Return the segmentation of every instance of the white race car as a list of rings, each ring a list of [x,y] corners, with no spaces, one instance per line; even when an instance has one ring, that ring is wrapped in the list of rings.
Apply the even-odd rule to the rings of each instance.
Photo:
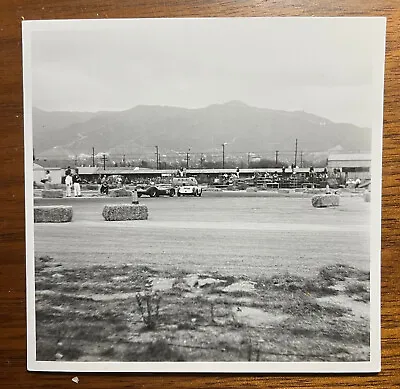
[[[202,188],[198,186],[198,183],[196,179],[192,177],[184,177],[180,178],[174,178],[173,181],[173,186],[176,188],[176,192],[178,197],[187,195],[198,196],[200,197],[202,194]]]

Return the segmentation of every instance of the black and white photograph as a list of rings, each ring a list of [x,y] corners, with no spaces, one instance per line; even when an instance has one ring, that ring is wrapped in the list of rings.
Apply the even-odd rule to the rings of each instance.
[[[321,18],[187,18],[23,21],[26,230],[28,369],[42,371],[149,372],[380,372],[380,263],[383,102],[386,19],[381,17]]]

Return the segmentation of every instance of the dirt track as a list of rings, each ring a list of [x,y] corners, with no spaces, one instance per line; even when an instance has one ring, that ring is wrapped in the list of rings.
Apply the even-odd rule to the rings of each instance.
[[[312,207],[310,198],[263,198],[259,197],[237,198],[233,197],[171,198],[140,199],[149,209],[149,220],[134,222],[105,222],[100,214],[105,203],[129,202],[129,199],[83,199],[35,200],[35,205],[72,204],[74,211],[73,222],[64,224],[35,224],[35,254],[40,255],[50,255],[65,266],[74,267],[84,264],[120,264],[125,263],[149,265],[160,269],[176,267],[195,272],[216,271],[236,275],[268,275],[289,272],[293,274],[314,276],[321,267],[331,264],[342,263],[369,271],[369,204],[358,197],[345,197],[341,199],[341,206],[336,208],[318,209]]]

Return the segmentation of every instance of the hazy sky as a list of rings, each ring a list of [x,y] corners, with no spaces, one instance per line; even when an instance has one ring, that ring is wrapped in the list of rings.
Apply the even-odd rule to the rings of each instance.
[[[142,19],[117,23],[108,21],[104,23],[97,21],[87,25],[76,22],[70,25],[59,23],[53,31],[34,31],[32,35],[32,99],[34,106],[51,111],[60,110],[89,111],[129,109],[137,105],[166,105],[195,108],[238,99],[252,106],[286,110],[302,110],[322,116],[336,122],[347,122],[370,128],[373,111],[372,82],[377,71],[375,58],[382,37],[377,35],[371,20],[361,19],[307,19],[303,18],[269,19],[256,18],[248,19],[229,19]]]

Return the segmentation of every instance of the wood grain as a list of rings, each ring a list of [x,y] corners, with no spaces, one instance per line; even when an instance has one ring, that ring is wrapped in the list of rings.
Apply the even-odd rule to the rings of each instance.
[[[126,0],[0,0],[0,101],[1,163],[0,199],[1,203],[0,234],[1,259],[0,272],[0,386],[8,388],[50,388],[71,387],[73,374],[29,373],[26,369],[24,215],[22,68],[21,41],[21,20],[40,19],[87,18],[209,16],[367,16],[378,15],[387,17],[387,56],[385,83],[383,184],[382,241],[382,373],[369,375],[266,375],[262,376],[242,375],[192,375],[166,374],[148,375],[126,374],[79,374],[79,387],[96,388],[116,387],[149,388],[175,387],[182,388],[229,388],[243,386],[248,387],[317,388],[374,387],[389,388],[400,387],[400,377],[398,370],[400,363],[399,323],[400,307],[399,299],[400,283],[399,202],[400,166],[399,93],[400,15],[398,0],[253,0],[249,1],[217,0],[193,0],[189,1],[167,0],[130,1]]]

